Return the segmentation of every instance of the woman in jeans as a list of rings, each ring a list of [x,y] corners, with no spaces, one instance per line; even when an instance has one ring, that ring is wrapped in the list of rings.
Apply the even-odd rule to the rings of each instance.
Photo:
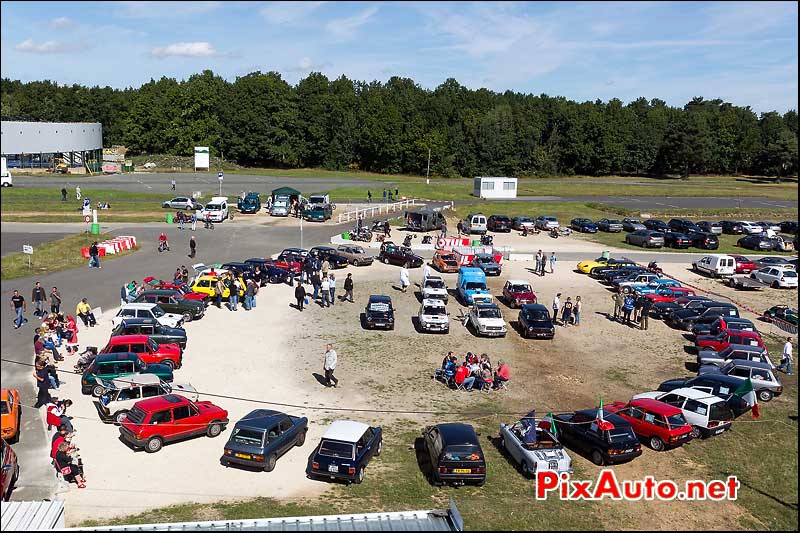
[[[581,312],[582,306],[581,297],[577,295],[573,310],[575,321],[575,325],[580,327]]]

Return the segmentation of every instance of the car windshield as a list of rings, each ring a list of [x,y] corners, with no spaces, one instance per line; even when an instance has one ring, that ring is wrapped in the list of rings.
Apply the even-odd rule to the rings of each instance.
[[[9,409],[7,402],[3,401],[4,402],[0,402],[0,414],[7,414],[10,412]]]
[[[235,428],[230,439],[234,442],[240,444],[252,446],[262,446],[264,434],[263,430],[259,430],[246,428]]]
[[[672,428],[682,427],[687,425],[687,422],[683,414],[684,413],[678,413],[667,417],[668,424]]]
[[[146,414],[143,410],[138,407],[134,405],[134,407],[128,412],[127,416],[127,420],[135,424],[143,424]]]
[[[501,318],[501,314],[499,308],[486,308],[480,309],[479,307],[478,314],[479,318],[484,318],[497,319]]]
[[[152,312],[155,317],[161,317],[165,315],[165,312],[160,307],[156,306],[152,308]]]
[[[518,217],[517,220],[522,223],[527,222],[531,222],[532,220],[528,217]]]
[[[428,279],[426,282],[426,287],[429,288],[441,289],[445,288],[445,285],[442,279]]]
[[[446,315],[446,309],[442,306],[424,306],[423,311],[423,315],[431,315],[442,316]]]
[[[222,205],[220,204],[207,204],[206,206],[206,210],[211,211],[221,210],[222,209]]]
[[[481,282],[467,282],[465,285],[466,290],[486,290],[486,288],[485,283]]]
[[[606,432],[609,443],[620,443],[636,439],[636,438],[631,428],[614,428]]]
[[[442,461],[479,461],[483,458],[480,450],[477,446],[461,445],[457,445],[455,446],[449,446],[445,451],[442,457]]]
[[[148,345],[154,352],[159,350],[159,344],[152,339],[150,338],[148,338],[148,342],[147,340]]]
[[[286,201],[284,200],[278,200],[274,202],[273,207],[285,207],[288,205]]]
[[[531,292],[531,288],[529,285],[525,284],[518,284],[514,285],[511,285],[509,289],[512,292]]]
[[[440,256],[443,261],[448,262],[455,262],[456,260],[455,256],[452,254],[443,254]]]
[[[353,456],[353,444],[323,439],[320,445],[319,454],[323,456],[347,459],[351,459]]]
[[[531,321],[547,321],[550,317],[549,313],[543,310],[535,310],[533,311],[528,311],[526,314],[527,319]]]
[[[388,312],[390,308],[389,304],[385,302],[373,302],[369,304],[369,310],[377,312]]]

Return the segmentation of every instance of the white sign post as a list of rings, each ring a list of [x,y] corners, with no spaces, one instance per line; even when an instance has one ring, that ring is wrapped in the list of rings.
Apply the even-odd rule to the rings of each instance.
[[[199,169],[210,170],[210,156],[209,147],[194,147],[195,171]]]
[[[219,171],[218,173],[219,187],[220,187],[219,191],[219,195],[222,196],[222,185],[224,177],[224,175],[222,171]]]
[[[87,214],[85,215],[84,216],[84,220],[86,227],[85,232],[88,233],[89,233],[90,229],[91,217],[91,215]]]
[[[26,245],[24,244],[22,248],[23,249],[23,253],[28,255],[29,259],[29,270],[31,267],[31,260],[33,252],[33,247],[30,245]]]

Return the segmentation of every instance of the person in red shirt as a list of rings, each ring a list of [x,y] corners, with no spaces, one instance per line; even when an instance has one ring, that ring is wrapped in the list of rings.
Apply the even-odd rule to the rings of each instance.
[[[467,367],[461,364],[456,370],[454,378],[454,382],[458,385],[462,385],[469,374],[469,371]]]
[[[493,388],[496,389],[501,387],[503,383],[509,381],[510,377],[510,371],[508,367],[503,360],[500,360],[496,371],[494,375],[494,379]]]
[[[723,331],[727,329],[727,324],[725,320],[724,321],[724,317],[720,316],[718,320],[719,320],[719,327],[720,331]]]

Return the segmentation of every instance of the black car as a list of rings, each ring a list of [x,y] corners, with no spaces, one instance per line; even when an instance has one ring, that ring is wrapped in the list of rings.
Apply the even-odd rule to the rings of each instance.
[[[471,266],[479,268],[484,272],[486,276],[499,276],[502,270],[501,266],[495,261],[492,255],[488,254],[476,254],[471,263]]]
[[[658,391],[663,392],[670,392],[679,388],[693,388],[701,391],[721,398],[725,400],[732,411],[735,417],[739,417],[753,408],[740,396],[733,394],[745,381],[743,378],[721,374],[702,374],[695,377],[679,378],[665,381],[659,385]]]
[[[612,283],[614,279],[625,278],[637,274],[647,272],[647,269],[637,266],[623,266],[619,268],[608,269],[598,273],[594,277],[604,283]]]
[[[182,315],[184,322],[200,319],[204,314],[206,307],[202,301],[185,298],[182,292],[174,289],[157,289],[141,292],[132,303],[152,303],[156,304],[166,312]]]
[[[345,268],[349,265],[349,260],[343,256],[334,248],[326,246],[319,246],[311,248],[308,253],[309,256],[319,259],[321,261],[328,260],[330,267],[334,269]]]
[[[668,223],[668,225],[673,231],[686,233],[691,232],[702,232],[701,228],[693,222],[687,219],[682,219],[672,218]]]
[[[662,220],[658,219],[648,219],[644,221],[645,227],[650,230],[662,232],[670,231],[671,228]]]
[[[431,467],[431,482],[436,485],[441,485],[447,483],[458,484],[473,483],[479,486],[483,486],[486,479],[486,461],[477,435],[471,425],[458,423],[448,423],[428,427],[423,430],[422,435]]]
[[[600,231],[609,232],[615,232],[615,233],[623,231],[623,227],[622,222],[616,219],[603,218],[597,221],[596,226]]]
[[[775,242],[765,235],[757,234],[752,234],[741,238],[737,241],[737,245],[743,248],[760,251],[769,251],[774,249]]]
[[[664,233],[664,246],[679,249],[683,248],[684,249],[689,247],[692,243],[691,239],[687,234],[680,233],[673,231]]]
[[[798,221],[783,221],[779,223],[781,233],[792,234],[796,234],[798,231]]]
[[[550,312],[544,305],[536,304],[526,304],[521,307],[518,317],[518,325],[521,336],[525,338],[538,338],[551,339],[554,337],[555,331]]]
[[[185,349],[187,342],[187,338],[186,331],[181,328],[170,328],[160,324],[156,319],[134,318],[126,318],[115,327],[111,333],[111,337],[123,335],[146,335],[151,338],[159,344],[176,344]]]
[[[722,227],[721,223],[717,222],[709,221],[701,221],[696,224],[703,232],[717,234],[722,234]]]
[[[724,220],[720,222],[722,229],[722,233],[730,235],[740,235],[744,233],[744,229],[740,223],[735,221]]]
[[[252,273],[254,269],[254,265],[250,263],[244,262],[227,262],[222,264],[220,268],[236,273],[242,276],[245,280],[252,276]]]
[[[598,225],[593,222],[587,218],[576,218],[572,219],[570,224],[573,229],[579,232],[586,233],[596,233],[598,230]]]
[[[598,426],[597,417],[597,409],[587,409],[568,414],[559,414],[554,417],[557,430],[562,442],[577,451],[587,454],[594,463],[598,465],[623,463],[632,460],[642,454],[640,442],[633,431],[630,423],[620,416],[604,411],[603,419],[610,425],[610,429],[602,429]]]
[[[304,444],[307,431],[308,419],[304,417],[291,416],[274,410],[258,409],[252,411],[236,423],[229,439],[224,448],[224,453],[220,460],[223,465],[228,466],[232,464],[254,467],[269,472],[274,470],[278,458],[296,446],[300,447]]]
[[[403,246],[399,246],[390,241],[385,241],[382,245],[377,259],[386,264],[393,264],[410,268],[418,268],[424,263],[424,259],[420,256],[414,253],[411,248]]]
[[[487,229],[494,232],[511,232],[513,223],[511,219],[507,216],[503,215],[490,215],[487,221]]]
[[[687,331],[691,331],[695,322],[704,318],[713,316],[717,317],[721,316],[726,317],[739,317],[738,308],[733,304],[726,302],[720,302],[708,301],[696,307],[677,310],[672,313],[667,319],[667,323],[677,328]]]
[[[371,295],[365,308],[364,319],[364,327],[368,329],[382,328],[390,330],[394,330],[394,310],[390,296],[375,295]]]
[[[250,258],[245,261],[246,264],[252,265],[254,270],[257,265],[261,272],[261,279],[257,280],[262,286],[266,283],[289,283],[293,278],[292,274],[289,270],[276,266],[271,259],[259,258]],[[253,272],[255,278],[255,269]]]
[[[681,297],[671,302],[659,302],[654,304],[651,311],[652,316],[659,319],[667,319],[674,312],[678,310],[700,306],[707,302],[712,301],[709,297],[697,295],[690,295]]]
[[[306,472],[309,478],[314,479],[322,478],[337,479],[350,483],[360,484],[364,479],[366,467],[371,459],[380,455],[382,451],[382,427],[372,427],[363,423],[349,420],[343,421],[339,420],[333,422],[323,435],[319,444],[309,459]]]
[[[688,234],[688,237],[691,241],[692,246],[702,249],[711,250],[715,250],[719,248],[719,239],[716,234],[708,232],[693,232]]]
[[[598,279],[602,278],[605,273],[609,271],[618,270],[624,268],[638,265],[630,261],[624,260],[619,260],[612,262],[610,259],[607,264],[591,268],[589,273],[592,278]]]

